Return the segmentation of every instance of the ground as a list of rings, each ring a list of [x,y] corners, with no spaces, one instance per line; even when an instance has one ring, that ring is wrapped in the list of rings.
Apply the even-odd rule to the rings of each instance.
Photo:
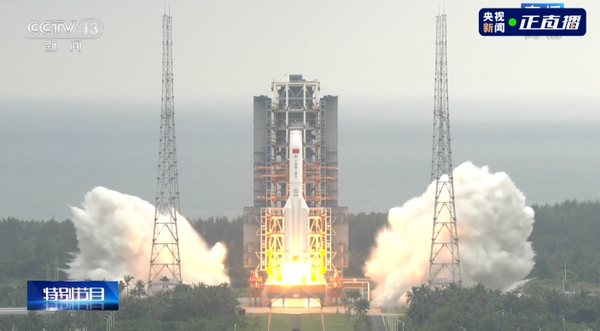
[[[325,322],[325,327],[327,331],[353,331],[352,320],[350,320],[346,326],[344,326],[345,320],[345,315],[341,313],[339,314],[324,314]],[[271,331],[289,331],[291,328],[291,319],[290,314],[272,314],[271,319]],[[321,330],[321,314],[302,314],[302,330],[312,330],[316,331]],[[246,316],[249,318],[259,318],[259,330],[267,330],[268,314],[254,314]]]

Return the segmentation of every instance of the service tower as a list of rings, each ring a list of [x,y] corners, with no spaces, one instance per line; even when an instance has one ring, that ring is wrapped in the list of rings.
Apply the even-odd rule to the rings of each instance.
[[[320,81],[307,81],[300,75],[290,75],[286,80],[271,82],[272,98],[264,95],[254,97],[254,206],[244,208],[244,267],[249,269],[249,296],[252,304],[265,306],[270,303],[280,306],[314,306],[321,298],[325,304],[338,303],[343,294],[342,285],[343,269],[348,266],[348,236],[347,207],[338,207],[338,97],[329,95],[319,98]]]

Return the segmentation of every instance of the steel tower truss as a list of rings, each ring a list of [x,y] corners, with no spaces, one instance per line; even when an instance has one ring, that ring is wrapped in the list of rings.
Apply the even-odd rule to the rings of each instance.
[[[431,246],[428,283],[433,286],[442,286],[451,283],[461,284],[461,274],[455,205],[455,201],[452,170],[450,129],[449,120],[448,91],[447,64],[447,25],[446,14],[436,16],[436,51],[435,78],[433,138],[432,173],[432,181],[436,181],[436,187]]]
[[[257,271],[265,271],[272,277],[277,277],[276,273],[281,270],[283,254],[285,223],[283,217],[283,205],[288,197],[288,162],[289,152],[288,148],[289,130],[302,130],[305,160],[304,168],[305,188],[305,199],[309,207],[308,238],[311,269],[322,276],[327,271],[336,271],[332,261],[336,254],[332,250],[332,234],[335,235],[332,226],[331,208],[325,208],[325,201],[332,199],[327,196],[327,180],[333,180],[337,178],[327,176],[326,170],[332,168],[327,166],[325,138],[325,115],[320,109],[326,105],[319,101],[320,82],[316,81],[308,81],[291,74],[288,82],[272,82],[271,89],[274,95],[272,103],[266,103],[271,108],[266,110],[267,146],[265,166],[254,168],[258,170],[264,168],[264,174],[255,175],[265,179],[266,195],[262,198],[266,200],[265,207],[261,209],[260,230],[261,246]]]
[[[161,124],[160,128],[158,178],[157,192],[152,247],[148,285],[148,295],[162,288],[171,287],[182,283],[177,218],[177,214],[179,210],[179,198],[175,130],[173,84],[172,30],[172,17],[164,13],[163,18],[163,63]]]

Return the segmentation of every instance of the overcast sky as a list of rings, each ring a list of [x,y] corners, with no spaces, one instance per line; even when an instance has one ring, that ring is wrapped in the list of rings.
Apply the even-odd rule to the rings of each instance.
[[[308,1],[296,2],[281,0],[223,1],[189,1],[170,1],[173,26],[175,81],[175,96],[181,100],[205,100],[226,97],[237,99],[270,93],[270,81],[283,78],[287,73],[302,73],[307,78],[318,78],[322,83],[322,92],[346,97],[433,98],[435,19],[440,2],[394,0]],[[0,54],[0,98],[22,97],[97,98],[159,99],[161,90],[161,53],[163,1],[136,0],[120,1],[32,1],[2,0],[0,4],[0,38],[3,50]],[[581,98],[597,97],[600,93],[600,26],[600,1],[565,1],[565,7],[582,7],[587,10],[589,23],[586,36],[549,40],[526,40],[520,37],[486,38],[478,35],[478,11],[483,7],[520,7],[520,1],[503,1],[462,0],[445,2],[448,21],[450,96],[456,98],[482,97]],[[100,39],[83,41],[82,53],[70,53],[68,40],[58,41],[58,53],[45,53],[43,40],[24,39],[28,21],[50,19],[78,20],[96,17],[104,23],[105,31]]]
[[[362,196],[379,197],[382,211],[422,192],[422,179],[405,182],[407,176],[428,180],[434,79],[435,17],[442,2],[393,0],[303,1],[276,0],[212,1],[172,1],[176,109],[178,125],[178,156],[190,171],[182,170],[182,195],[208,214],[227,212],[219,193],[242,183],[238,200],[225,202],[236,209],[251,202],[251,163],[252,96],[270,94],[270,82],[296,72],[307,78],[321,80],[321,94],[340,95],[340,151],[362,150],[366,158],[356,161],[350,153],[341,157],[342,194],[351,207],[372,211]],[[150,0],[52,1],[0,0],[0,151],[5,155],[0,183],[4,212],[20,217],[40,217],[75,203],[85,191],[99,184],[153,200],[156,166],[156,145],[160,116],[163,2]],[[587,35],[558,40],[479,36],[477,14],[482,7],[520,7],[520,1],[451,0],[444,6],[448,17],[450,109],[453,123],[478,120],[482,125],[453,126],[455,165],[469,159],[509,173],[535,202],[595,197],[589,179],[595,176],[596,153],[600,120],[600,0],[564,2],[566,7],[585,7],[588,15]],[[103,21],[105,32],[98,40],[83,40],[83,52],[69,53],[69,40],[59,40],[57,53],[45,53],[45,40],[25,40],[27,24],[33,20],[78,20],[91,17]],[[392,164],[404,164],[398,174],[365,184],[364,168],[382,175]],[[236,173],[227,186],[213,179]],[[516,121],[529,123],[518,127],[504,124]],[[547,184],[548,178],[561,178],[564,182]],[[226,152],[241,146],[241,155]],[[565,120],[577,122],[566,129]],[[559,121],[558,126],[538,122]],[[219,156],[207,161],[203,155]]]

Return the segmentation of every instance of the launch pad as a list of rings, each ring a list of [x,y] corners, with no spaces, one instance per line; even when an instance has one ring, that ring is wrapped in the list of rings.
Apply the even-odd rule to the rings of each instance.
[[[343,280],[338,272],[335,276],[330,278],[328,282],[320,284],[275,284],[263,283],[262,277],[251,276],[249,280],[249,306],[261,306],[263,307],[271,305],[274,307],[302,307],[307,308],[318,307],[322,305],[328,306],[341,305],[343,297]]]
[[[274,307],[304,307],[308,308],[321,306],[321,300],[325,301],[327,289],[327,284],[285,285],[280,285],[274,284],[265,286],[267,297]]]
[[[335,264],[331,263],[337,252],[332,252],[331,247],[332,236],[334,232],[332,226],[331,209],[318,207],[308,208],[307,223],[307,256],[305,269],[294,270],[294,265],[286,264],[285,255],[285,215],[284,208],[261,208],[260,233],[262,245],[260,255],[262,261],[249,279],[249,296],[251,305],[264,306],[268,302],[276,306],[285,307],[313,307],[322,303],[328,305],[339,305],[343,296],[343,281],[340,270],[336,270]],[[291,304],[286,305],[286,300]],[[342,254],[344,249],[342,244]]]
[[[331,219],[331,208],[308,208],[308,212],[307,233],[306,237],[307,243],[307,260],[303,261],[309,270],[309,278],[305,279],[298,279],[296,284],[321,282],[319,283],[325,283],[324,277],[327,272],[335,271],[335,267],[331,263],[332,254],[331,249],[331,238],[332,234]],[[260,253],[261,263],[259,269],[264,270],[270,277],[278,282],[290,280],[282,279],[286,263],[292,261],[285,261],[285,234],[286,230],[285,221],[284,208],[261,208],[261,221],[260,234],[262,243]]]
[[[265,96],[254,97],[254,206],[244,208],[244,267],[249,269],[249,296],[251,305],[263,306],[292,301],[307,301],[312,306],[314,301],[330,305],[334,303],[340,304],[343,296],[342,283],[343,269],[348,266],[348,234],[347,207],[338,207],[338,157],[337,96],[319,97],[320,84],[317,80],[307,81],[300,75],[289,75],[288,81],[275,81],[271,83],[272,99]]]

